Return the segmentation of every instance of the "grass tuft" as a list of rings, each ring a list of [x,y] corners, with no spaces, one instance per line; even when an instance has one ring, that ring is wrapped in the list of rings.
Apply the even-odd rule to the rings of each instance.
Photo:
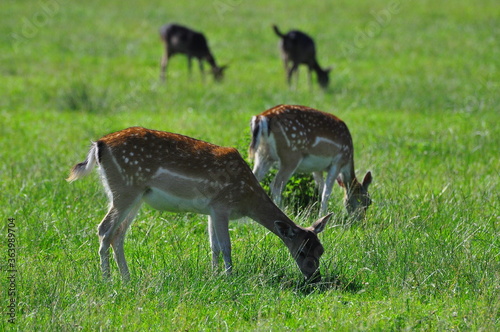
[[[108,90],[99,91],[89,83],[83,82],[72,82],[70,86],[62,89],[58,95],[57,102],[59,109],[67,111],[80,111],[92,113],[102,113],[108,111],[110,106]]]

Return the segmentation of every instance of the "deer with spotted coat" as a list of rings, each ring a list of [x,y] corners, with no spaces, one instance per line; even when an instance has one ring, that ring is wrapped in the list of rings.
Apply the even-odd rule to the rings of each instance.
[[[261,224],[281,239],[293,257],[304,276],[311,281],[320,281],[319,265],[324,249],[317,235],[324,229],[331,215],[319,219],[310,227],[305,228],[297,225],[284,214],[273,202],[262,188],[249,167],[236,149],[218,146],[182,135],[137,127],[133,127],[104,136],[92,144],[86,160],[74,166],[67,181],[74,181],[88,174],[97,164],[111,204],[108,212],[98,227],[98,233],[100,244],[99,252],[102,270],[105,277],[110,276],[109,248],[112,247],[117,264],[124,280],[129,280],[129,271],[124,254],[124,238],[143,201],[158,210],[177,212],[192,212],[208,215],[208,230],[212,254],[212,264],[216,269],[221,252],[224,260],[226,273],[230,273],[232,269],[231,246],[228,226],[229,220],[247,216]]]
[[[361,184],[356,178],[354,169],[353,146],[351,135],[345,123],[334,115],[303,106],[293,105],[279,105],[251,118],[252,139],[249,149],[249,157],[254,160],[253,173],[260,182],[276,162],[279,169],[271,184],[271,191],[273,199],[279,206],[281,202],[282,191],[294,172],[312,172],[321,195],[321,214],[326,213],[328,202],[335,180],[345,189],[344,204],[349,214],[358,220],[363,218],[367,209],[371,202],[368,192],[368,187],[372,181],[371,172],[367,172]],[[326,171],[326,179],[322,176]]]

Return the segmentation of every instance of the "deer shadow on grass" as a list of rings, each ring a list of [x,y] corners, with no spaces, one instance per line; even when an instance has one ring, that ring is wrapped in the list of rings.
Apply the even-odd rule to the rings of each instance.
[[[354,294],[358,293],[363,290],[363,283],[356,278],[351,278],[348,276],[331,272],[322,274],[321,280],[312,282],[301,278],[291,278],[283,274],[276,274],[269,280],[269,284],[279,288],[303,295],[308,295],[314,293],[323,293],[334,290],[335,291],[344,292]]]

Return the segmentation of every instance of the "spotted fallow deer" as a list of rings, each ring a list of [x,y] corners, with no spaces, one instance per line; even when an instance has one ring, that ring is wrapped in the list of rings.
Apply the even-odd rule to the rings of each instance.
[[[254,160],[253,172],[260,182],[273,165],[277,162],[279,170],[271,185],[271,190],[274,201],[280,206],[282,191],[294,172],[312,172],[321,194],[321,213],[326,213],[329,198],[336,178],[345,191],[344,204],[349,214],[358,220],[363,218],[367,209],[371,202],[367,189],[372,180],[371,172],[367,172],[361,184],[356,178],[354,169],[353,152],[353,142],[349,131],[345,123],[334,115],[303,106],[293,105],[279,105],[253,117],[251,122],[252,140],[249,149],[250,158]],[[326,171],[326,182],[322,176]]]
[[[312,86],[312,70],[316,73],[319,85],[323,88],[327,88],[329,84],[329,74],[331,67],[322,69],[316,58],[316,48],[314,40],[308,35],[303,32],[296,30],[292,30],[285,34],[282,33],[276,25],[273,25],[274,32],[281,38],[279,46],[281,52],[281,56],[283,60],[289,86],[291,85],[292,77],[295,72],[298,77],[298,67],[300,64],[304,64],[308,67],[309,79],[309,85]]]
[[[207,40],[203,34],[181,25],[177,24],[168,24],[160,27],[160,37],[164,45],[165,51],[161,63],[161,72],[160,77],[162,81],[164,81],[167,67],[170,57],[176,54],[185,54],[188,59],[188,66],[189,74],[191,74],[192,60],[193,57],[198,59],[201,73],[204,75],[203,61],[207,61],[211,67],[211,71],[215,80],[218,81],[222,80],[224,71],[228,66],[217,66],[216,62],[208,46]]]
[[[98,234],[100,242],[99,252],[102,270],[105,277],[110,276],[109,247],[113,248],[114,256],[124,281],[129,279],[129,271],[124,254],[124,241],[126,233],[143,201],[156,209],[175,212],[193,212],[208,215],[208,229],[211,248],[213,268],[217,267],[221,252],[223,257],[226,272],[230,274],[232,267],[230,237],[228,227],[229,220],[248,216],[268,229],[282,240],[295,260],[304,276],[311,281],[320,281],[319,261],[324,249],[317,236],[325,227],[331,215],[319,219],[311,227],[305,228],[297,225],[291,220],[275,205],[262,188],[250,169],[236,149],[218,146],[182,135],[136,127],[132,127],[105,136],[92,144],[86,160],[74,166],[67,181],[74,181],[88,174],[97,163],[100,173],[111,203],[107,214],[98,227]]]

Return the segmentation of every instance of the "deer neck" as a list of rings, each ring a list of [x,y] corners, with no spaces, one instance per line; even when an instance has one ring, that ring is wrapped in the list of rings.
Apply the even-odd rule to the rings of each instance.
[[[277,232],[275,225],[275,221],[283,221],[295,225],[274,203],[264,191],[261,193],[256,193],[257,199],[254,199],[250,205],[250,210],[247,215],[254,220],[265,227],[283,240],[282,236]]]
[[[344,184],[346,193],[349,197],[353,191],[354,188],[359,185],[359,183],[355,175],[354,167],[354,163],[352,161],[348,167],[347,167],[345,171],[342,171],[342,180]]]
[[[324,71],[316,60],[315,60],[311,66],[312,69],[317,73],[324,73],[325,71],[325,69]]]
[[[215,59],[212,55],[213,54],[209,53],[208,54],[206,57],[206,61],[208,62],[212,69],[217,68],[219,67],[217,65]]]

